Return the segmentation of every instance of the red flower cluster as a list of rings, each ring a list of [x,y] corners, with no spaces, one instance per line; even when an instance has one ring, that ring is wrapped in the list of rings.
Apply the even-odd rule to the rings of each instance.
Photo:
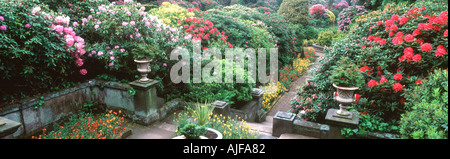
[[[224,31],[220,32],[216,27],[213,27],[213,23],[207,19],[207,20],[202,19],[204,18],[197,18],[193,17],[195,18],[186,18],[185,21],[186,25],[184,25],[184,30],[194,37],[191,38],[194,40],[200,40],[205,39],[203,40],[208,40],[212,37],[210,36],[215,36],[220,37],[220,39],[230,47],[234,47],[228,42],[227,41],[227,36],[226,36]]]
[[[392,88],[393,90],[397,92],[398,91],[399,91],[403,90],[403,86],[399,83],[395,83]]]
[[[395,80],[399,81],[403,79],[403,76],[399,73],[398,73],[393,76],[394,80]]]
[[[370,87],[370,88],[375,86],[379,84],[378,83],[376,80],[372,79],[368,82],[368,87]]]

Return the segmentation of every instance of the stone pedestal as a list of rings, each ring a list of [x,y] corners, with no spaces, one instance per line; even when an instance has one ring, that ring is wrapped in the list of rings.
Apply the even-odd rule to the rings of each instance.
[[[215,107],[213,111],[213,113],[218,115],[223,114],[221,115],[226,117],[225,121],[226,121],[228,116],[229,116],[230,112],[230,104],[227,102],[222,101],[218,100],[215,101],[211,103],[212,104],[210,105]]]
[[[149,80],[151,81],[145,83],[141,82],[138,80],[129,83],[134,88],[136,92],[134,96],[135,115],[133,118],[137,123],[145,125],[148,125],[158,120],[159,120],[159,115],[158,111],[160,107],[158,103],[159,97],[157,97],[156,85],[160,82],[156,80]]]
[[[18,130],[18,129],[21,125],[20,123],[13,121],[3,117],[0,117],[0,139],[4,137],[12,134]]]
[[[281,134],[286,133],[292,133],[293,131],[293,122],[295,118],[295,114],[286,112],[278,111],[273,118],[272,135],[273,136],[279,137]]]
[[[328,136],[328,138],[338,139],[342,139],[346,138],[342,135],[341,134],[341,129],[346,127],[349,128],[355,128],[358,126],[359,122],[359,113],[357,113],[349,112],[352,114],[348,116],[340,116],[335,113],[339,110],[337,109],[329,109],[327,112],[325,119],[327,125],[328,124],[330,127],[330,132]]]
[[[262,102],[263,98],[262,97],[264,93],[264,91],[258,88],[253,88],[252,93],[253,100],[256,101],[256,107],[255,118],[255,122],[264,122],[266,117],[267,112],[264,111],[264,109],[262,109]]]

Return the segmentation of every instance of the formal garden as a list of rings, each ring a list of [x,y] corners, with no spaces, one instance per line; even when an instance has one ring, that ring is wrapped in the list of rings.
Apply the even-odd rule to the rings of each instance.
[[[268,137],[279,138],[284,133],[295,134],[324,139],[342,138],[349,139],[373,138],[414,139],[448,139],[448,1],[435,0],[240,0],[0,0],[0,139],[121,139],[132,138],[138,129],[150,129],[152,125],[167,122],[169,135],[162,138],[187,139],[211,138],[222,139],[258,139]],[[252,126],[269,121],[272,127],[268,135]],[[295,91],[295,97],[289,99],[281,98]],[[284,108],[279,108],[281,103],[287,103]]]

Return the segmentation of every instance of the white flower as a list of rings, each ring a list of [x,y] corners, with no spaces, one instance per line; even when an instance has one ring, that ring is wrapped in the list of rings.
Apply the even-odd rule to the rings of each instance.
[[[38,6],[38,7],[33,8],[32,13],[34,15],[42,9]]]

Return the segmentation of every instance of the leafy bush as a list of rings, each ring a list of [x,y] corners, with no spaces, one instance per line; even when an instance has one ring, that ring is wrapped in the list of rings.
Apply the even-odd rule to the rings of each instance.
[[[148,13],[157,17],[161,20],[166,24],[170,25],[172,27],[176,28],[180,26],[181,26],[181,21],[183,21],[187,18],[193,18],[195,14],[192,12],[190,12],[186,9],[181,7],[176,4],[172,4],[168,2],[164,2],[159,8],[156,8],[148,12]]]
[[[343,31],[348,31],[349,29],[349,25],[353,23],[353,18],[364,14],[368,12],[365,8],[364,6],[351,6],[341,11],[338,16],[338,23],[337,21],[338,26],[338,30]]]
[[[405,91],[405,96],[406,100],[405,104],[406,112],[402,116],[400,122],[400,132],[404,138],[425,139],[437,139],[448,138],[448,70],[436,70],[426,79],[425,79],[412,88]]]
[[[347,57],[343,57],[338,61],[338,65],[333,67],[333,70],[331,76],[331,80],[335,85],[343,87],[359,87],[361,86],[363,81],[363,77],[360,73],[357,66]]]
[[[82,56],[85,52],[84,47],[84,39],[77,35],[69,25],[70,18],[65,16],[58,16],[49,11],[46,6],[41,6],[31,1],[19,2],[12,2],[2,1],[0,8],[0,73],[2,77],[0,78],[2,90],[0,94],[2,97],[19,95],[21,91],[22,97],[48,91],[52,87],[60,86],[69,82],[81,80],[80,70],[83,70],[81,74],[85,74],[86,69],[80,69],[83,64]]]
[[[291,22],[295,24],[300,24],[306,27],[309,23],[308,18],[308,9],[309,7],[308,0],[284,0],[281,4],[279,9],[278,12],[280,15],[285,17],[287,21]]]
[[[361,114],[359,117],[359,122],[358,127],[354,129],[348,128],[342,128],[341,130],[341,134],[347,137],[356,136],[360,136],[362,137],[367,136],[369,132],[381,132],[392,133],[396,134],[398,131],[398,127],[394,125],[390,125],[389,123],[383,122],[383,119],[376,119],[376,117],[366,114]],[[353,112],[356,113],[358,112]]]
[[[156,17],[144,12],[145,8],[137,3],[131,2],[124,5],[117,5],[111,4],[107,6],[103,4],[93,11],[100,14],[93,14],[86,17],[79,21],[79,26],[75,29],[79,31],[82,37],[86,37],[86,44],[88,57],[86,61],[90,69],[96,71],[91,71],[94,75],[100,73],[106,72],[111,75],[115,75],[118,79],[125,79],[132,81],[136,79],[138,74],[136,70],[136,66],[132,50],[137,47],[139,43],[145,43],[151,45],[158,45],[160,51],[156,53],[150,65],[152,70],[149,74],[149,78],[155,79],[161,82],[157,89],[161,90],[165,86],[169,86],[170,80],[164,80],[169,78],[171,66],[177,62],[168,60],[171,50],[183,44],[190,44],[189,39],[185,38],[187,36],[185,32],[179,29],[173,28],[166,24]]]
[[[93,14],[92,9],[96,9],[99,6],[103,4],[105,5],[109,5],[110,4],[108,0],[98,0],[90,1],[82,0],[84,1],[76,0],[62,0],[58,1],[50,0],[41,0],[41,2],[48,5],[49,9],[53,10],[55,12],[59,12],[70,17],[72,22],[79,21],[84,17],[86,17],[92,14]]]
[[[218,82],[213,81],[217,81],[219,76],[212,76],[213,83],[206,83],[203,78],[201,83],[195,83],[191,82],[187,84],[185,84],[185,88],[184,92],[186,92],[184,96],[186,100],[202,102],[219,100],[227,102],[231,104],[235,104],[242,103],[248,101],[252,99],[252,90],[255,86],[255,83],[249,83],[248,74],[247,70],[239,68],[232,66],[230,62],[225,62],[225,60],[221,60],[226,64],[222,68],[222,81],[225,81],[225,67],[233,67],[233,79],[235,79],[237,75],[244,77],[244,83],[238,83],[234,80],[232,83]]]
[[[188,139],[200,139],[200,136],[202,136],[206,134],[206,130],[205,127],[199,125],[193,124],[186,124],[179,130],[180,134],[185,136],[187,140]]]
[[[328,29],[330,30],[326,30],[319,32],[317,40],[320,45],[323,46],[331,46],[332,42],[334,41],[333,39],[339,38],[345,35],[346,34],[342,32],[335,29]]]

